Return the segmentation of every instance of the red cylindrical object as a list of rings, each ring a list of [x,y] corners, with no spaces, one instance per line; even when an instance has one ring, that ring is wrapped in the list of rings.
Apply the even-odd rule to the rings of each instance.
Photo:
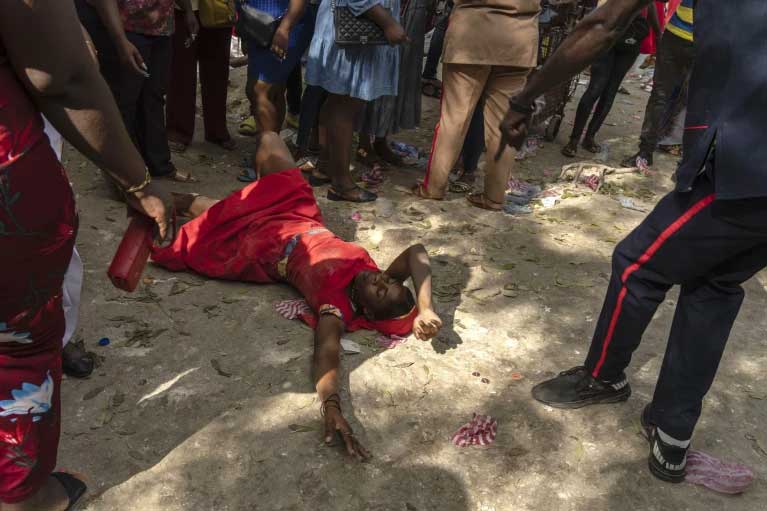
[[[153,242],[155,223],[153,219],[143,215],[136,215],[132,219],[115,254],[108,271],[108,276],[115,287],[130,292],[134,291],[142,274],[148,260]]]

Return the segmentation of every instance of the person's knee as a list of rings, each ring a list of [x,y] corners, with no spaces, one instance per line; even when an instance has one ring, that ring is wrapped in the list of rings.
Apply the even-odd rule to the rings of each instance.
[[[282,139],[276,132],[266,131],[260,134],[257,148],[255,152],[253,164],[254,168],[261,177],[279,172],[296,166],[288,147]]]

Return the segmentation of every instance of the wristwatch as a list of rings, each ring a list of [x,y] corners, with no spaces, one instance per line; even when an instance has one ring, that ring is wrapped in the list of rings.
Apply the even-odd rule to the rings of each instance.
[[[516,96],[514,96],[509,99],[509,108],[513,111],[521,114],[531,116],[535,111],[535,107],[533,104],[527,105],[522,104],[518,101]]]

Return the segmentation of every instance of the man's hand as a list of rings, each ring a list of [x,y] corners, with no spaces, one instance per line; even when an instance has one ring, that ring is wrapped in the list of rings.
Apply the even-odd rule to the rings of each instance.
[[[397,23],[392,23],[387,25],[384,31],[385,36],[390,45],[394,46],[399,45],[404,43],[408,43],[411,41],[401,24]]]
[[[190,10],[185,12],[185,19],[188,31],[193,42],[198,35],[200,26],[194,11]]]
[[[442,322],[438,315],[430,308],[419,313],[414,322],[413,328],[413,332],[416,338],[423,341],[429,340],[437,335],[442,326]]]
[[[165,240],[171,221],[171,217],[173,209],[173,203],[172,196],[165,190],[154,182],[152,182],[139,191],[128,195],[127,200],[128,204],[135,210],[153,219],[158,225],[160,241]]]
[[[508,145],[520,150],[526,139],[528,127],[527,126],[530,116],[516,111],[510,108],[502,121],[500,126],[501,132],[501,138],[498,150],[495,156],[496,162]]]
[[[342,437],[348,454],[360,461],[365,461],[371,458],[370,454],[360,443],[356,438],[350,426],[343,416],[340,409],[335,406],[327,406],[325,412],[324,421],[325,419],[325,443],[329,445],[332,444],[335,435],[339,433]]]
[[[272,53],[281,60],[286,60],[288,50],[290,33],[290,29],[281,24],[276,31],[273,37],[271,48]]]
[[[118,54],[121,61],[124,66],[148,78],[149,76],[148,69],[138,49],[125,37],[117,47]]]

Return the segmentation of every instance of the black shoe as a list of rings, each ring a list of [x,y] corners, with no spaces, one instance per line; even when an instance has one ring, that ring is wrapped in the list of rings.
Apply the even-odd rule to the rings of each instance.
[[[647,405],[644,410],[641,417],[642,428],[650,444],[650,452],[648,460],[648,465],[651,473],[657,478],[666,482],[675,483],[679,483],[683,482],[686,476],[687,448],[671,445],[662,440],[657,427],[651,423],[649,415],[651,405]]]
[[[536,385],[532,390],[533,397],[540,402],[556,408],[569,409],[575,409],[594,404],[616,403],[625,401],[631,396],[631,389],[626,377],[622,374],[620,378],[613,382],[600,381],[592,377],[588,369],[580,366],[561,373],[555,378]]]
[[[87,492],[87,485],[82,481],[76,477],[68,473],[62,472],[55,472],[50,475],[57,480],[63,487],[67,495],[69,502],[68,506],[65,511],[74,511],[83,495]]]
[[[647,168],[653,165],[653,154],[641,151],[634,155],[626,158],[621,163],[622,166],[628,168]]]
[[[94,370],[95,364],[95,354],[86,351],[81,342],[70,342],[64,349],[62,355],[62,367],[64,374],[70,377],[82,379],[90,376]]]

